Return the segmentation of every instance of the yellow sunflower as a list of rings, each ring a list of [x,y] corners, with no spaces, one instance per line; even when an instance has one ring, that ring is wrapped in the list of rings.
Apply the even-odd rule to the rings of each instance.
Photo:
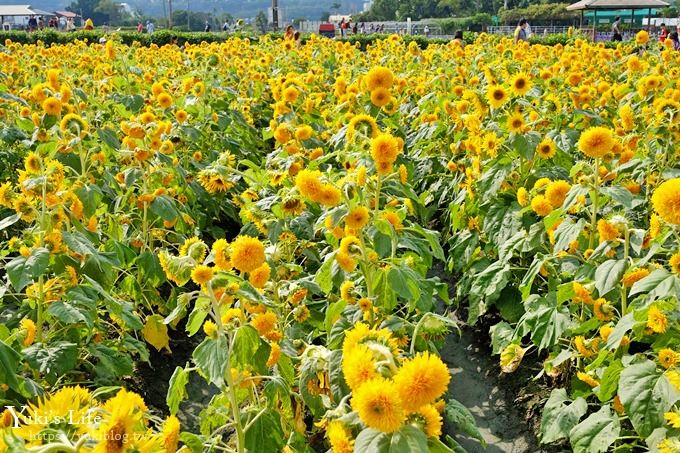
[[[394,377],[394,381],[399,395],[402,401],[404,409],[409,412],[414,412],[423,405],[432,403],[446,391],[450,380],[450,374],[448,369],[439,357],[433,355],[428,352],[424,352],[411,359],[407,359]]]
[[[553,157],[556,153],[556,146],[553,140],[547,137],[546,137],[537,145],[536,152],[538,156],[544,159],[548,159]]]
[[[581,134],[578,144],[579,149],[585,154],[590,157],[596,158],[600,158],[611,152],[614,145],[614,141],[611,130],[605,127],[598,127],[589,128]]]
[[[391,433],[400,429],[405,420],[405,414],[402,405],[395,383],[382,377],[377,377],[366,382],[356,391],[353,394],[351,403],[353,408],[358,414],[360,418],[367,426],[386,433]]]
[[[675,225],[680,226],[680,178],[675,178],[666,181],[656,188],[652,196],[652,204],[654,209],[665,222]]]
[[[231,252],[230,257],[232,266],[242,272],[251,272],[261,266],[265,261],[264,245],[258,238],[247,236],[238,236],[231,245]]]
[[[502,86],[498,85],[492,85],[487,92],[487,99],[491,107],[495,108],[499,108],[509,101],[509,96],[506,90]]]

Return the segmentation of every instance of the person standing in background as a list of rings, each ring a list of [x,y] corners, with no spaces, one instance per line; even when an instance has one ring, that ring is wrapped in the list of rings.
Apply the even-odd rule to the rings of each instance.
[[[144,29],[144,26],[142,22],[140,21],[138,21],[137,27],[136,29],[138,33],[142,33]]]
[[[662,23],[660,26],[661,30],[659,36],[659,42],[662,43],[668,38],[669,34],[667,27],[665,23]]]
[[[622,41],[622,36],[620,27],[621,21],[621,20],[620,16],[616,16],[612,25],[612,30],[613,34],[612,41]]]
[[[146,31],[149,35],[150,34],[154,33],[155,29],[153,22],[149,21],[147,21],[146,27]]]
[[[516,44],[520,41],[528,41],[528,35],[525,29],[528,27],[528,23],[526,19],[522,18],[519,22],[517,27],[514,33],[514,43]]]

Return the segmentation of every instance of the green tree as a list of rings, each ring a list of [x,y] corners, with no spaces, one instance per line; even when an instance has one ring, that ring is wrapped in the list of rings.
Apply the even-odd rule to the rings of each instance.
[[[95,25],[100,25],[104,23],[108,23],[109,18],[106,13],[98,12],[95,10],[99,4],[99,0],[74,0],[66,9],[82,16],[84,22],[88,18],[92,19]]]
[[[99,14],[106,16],[106,18],[103,23],[109,25],[121,25],[123,21],[128,15],[123,9],[120,3],[117,3],[112,0],[99,0],[99,4],[95,7],[94,11]]]
[[[369,12],[371,15],[371,20],[381,21],[394,20],[396,19],[399,2],[396,0],[374,0],[372,4]]]
[[[326,11],[324,11],[321,13],[320,20],[324,22],[328,21],[328,20],[330,16],[330,12]]]
[[[255,19],[255,23],[258,30],[262,33],[266,33],[268,25],[267,15],[263,12],[265,11],[259,11]]]

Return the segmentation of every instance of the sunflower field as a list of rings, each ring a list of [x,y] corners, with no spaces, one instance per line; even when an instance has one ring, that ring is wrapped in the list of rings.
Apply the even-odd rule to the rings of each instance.
[[[0,451],[54,453],[253,452],[462,452],[457,435],[478,438],[480,452],[486,445],[469,410],[446,394],[456,383],[441,355],[447,337],[480,325],[503,374],[531,365],[546,388],[536,435],[544,451],[679,453],[680,441],[680,147],[680,54],[640,32],[635,41],[612,48],[577,39],[566,45],[513,45],[510,39],[479,35],[473,44],[405,42],[396,35],[363,47],[313,36],[302,45],[268,36],[255,41],[238,36],[223,42],[163,46],[79,41],[57,45],[4,43],[0,48],[0,215],[2,270],[0,301]],[[170,381],[149,384],[169,389],[161,407],[151,406],[135,377],[140,365],[160,356],[175,367]],[[198,380],[209,395],[193,425],[185,422],[189,383]],[[179,343],[192,345],[190,355],[177,359],[172,349]]]

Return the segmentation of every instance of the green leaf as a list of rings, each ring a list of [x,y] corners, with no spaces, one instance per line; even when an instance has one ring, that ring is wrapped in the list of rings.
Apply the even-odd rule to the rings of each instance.
[[[597,393],[598,399],[602,402],[609,401],[616,394],[618,387],[620,374],[624,368],[620,360],[615,360],[606,368],[600,381],[599,392]]]
[[[568,309],[564,307],[559,307],[548,303],[540,306],[537,311],[533,313],[534,324],[531,333],[532,341],[539,346],[539,350],[548,349],[557,344],[563,333],[570,325],[571,321]]]
[[[541,422],[540,432],[542,444],[551,443],[568,437],[570,432],[578,423],[580,419],[587,411],[587,403],[582,397],[578,397],[574,402],[567,395],[566,389],[560,389],[554,389],[544,407]]]
[[[68,372],[75,368],[78,355],[77,344],[63,341],[53,341],[48,344],[42,343],[37,343],[24,350],[25,359],[31,367],[48,376],[55,377]]]
[[[605,187],[601,189],[602,193],[609,196],[615,201],[626,208],[631,209],[633,206],[633,195],[630,191],[623,187],[615,186]]]
[[[606,347],[608,349],[615,349],[619,347],[621,341],[626,333],[632,329],[636,322],[633,316],[633,313],[627,313],[624,317],[620,319],[612,332],[609,336],[607,340]]]
[[[49,250],[43,247],[35,249],[29,257],[19,256],[16,257],[6,264],[5,268],[12,286],[18,291],[20,291],[32,282],[44,274],[49,264]]]
[[[79,306],[66,301],[55,301],[50,304],[47,311],[50,314],[65,324],[74,324],[80,322],[86,323],[89,327],[93,326],[94,317],[96,312],[96,306],[93,302],[85,306]]]
[[[406,426],[399,431],[391,434],[383,433],[372,428],[365,429],[359,433],[355,442],[355,451],[365,453],[401,453],[405,452],[414,453],[428,453],[427,439],[424,433],[419,429],[412,426]]]
[[[569,219],[562,222],[555,231],[555,244],[553,250],[554,253],[568,249],[570,243],[578,238],[582,231],[586,223],[585,219],[579,219],[579,221],[575,223],[570,219]]]
[[[157,287],[166,280],[166,276],[160,264],[160,261],[157,254],[145,251],[138,255],[136,262],[144,279],[153,287]]]
[[[496,355],[500,353],[507,345],[511,343],[514,335],[514,331],[512,327],[507,322],[503,321],[489,328],[492,345],[492,354]]]
[[[332,275],[332,267],[335,260],[335,253],[329,254],[324,262],[317,272],[314,280],[319,286],[325,294],[328,294],[331,290],[333,286]]]
[[[202,453],[204,450],[204,446],[203,441],[200,436],[185,431],[180,434],[180,440],[184,445],[188,447],[191,453]]]
[[[17,379],[17,368],[21,359],[20,354],[2,341],[0,341],[0,381],[7,384],[14,391],[19,392],[19,385]]]
[[[245,433],[245,448],[248,453],[276,452],[281,450],[285,444],[284,434],[281,426],[280,415],[276,412],[266,408],[266,411],[255,420]]]
[[[454,424],[462,431],[472,437],[480,441],[482,446],[486,447],[486,443],[481,434],[476,424],[474,417],[468,409],[458,401],[454,399],[449,399],[446,404],[445,409],[445,416],[448,421]]]
[[[618,393],[622,403],[635,429],[640,436],[645,437],[649,436],[655,428],[661,427],[664,423],[664,414],[680,396],[677,391],[673,388],[665,377],[658,371],[655,363],[646,359],[644,362],[626,366],[621,373]]]
[[[612,412],[609,405],[605,405],[597,412],[591,415],[572,429],[569,434],[574,453],[601,453],[606,452],[611,445],[615,442],[620,433],[620,425],[618,415]]]
[[[234,340],[233,353],[234,363],[244,367],[249,364],[260,346],[260,339],[258,333],[252,326],[244,325],[239,328],[236,332]]]
[[[12,215],[3,219],[0,223],[0,231],[12,225],[17,222],[20,218],[20,214],[16,214]]]
[[[595,285],[601,298],[610,291],[620,282],[626,267],[626,260],[607,260],[596,269],[595,276]]]
[[[650,275],[636,282],[631,289],[630,296],[634,296],[638,294],[648,293],[647,298],[651,300],[662,299],[680,294],[680,277],[669,272],[665,269],[658,269],[653,271]]]
[[[523,299],[526,300],[531,293],[533,282],[536,276],[539,272],[543,264],[545,257],[541,256],[536,256],[529,269],[525,274],[520,284],[520,290],[522,294]]]
[[[190,372],[180,367],[177,366],[169,382],[169,386],[166,397],[166,402],[171,414],[175,415],[179,409],[180,403],[187,398],[186,386],[189,380]]]
[[[411,291],[411,285],[408,284],[409,282],[407,275],[403,272],[401,268],[394,266],[396,267],[391,267],[387,275],[387,282],[396,293],[404,299],[409,300],[416,297]]]
[[[350,393],[350,390],[345,382],[342,370],[342,350],[335,350],[330,352],[329,363],[329,377],[331,393],[335,401],[341,401],[344,397]]]
[[[454,451],[437,438],[430,437],[426,440],[428,440],[428,447],[430,453],[454,453]]]
[[[340,317],[344,310],[347,304],[345,300],[341,299],[329,305],[326,311],[325,315],[324,324],[327,332],[330,332],[335,321]]]
[[[176,219],[179,215],[179,213],[175,207],[172,199],[165,195],[161,195],[156,197],[150,205],[150,210],[155,214],[164,220],[169,221]]]
[[[97,371],[101,378],[119,378],[123,376],[131,375],[133,371],[133,364],[131,356],[128,354],[109,347],[103,344],[90,345],[89,351],[98,359]]]
[[[98,128],[97,131],[99,138],[107,145],[111,148],[115,150],[119,150],[121,146],[121,143],[116,134],[112,129],[108,128]]]
[[[221,336],[216,339],[207,338],[194,350],[193,359],[199,369],[208,382],[221,387],[224,383],[224,377],[226,370],[228,359],[228,345],[225,336]]]

